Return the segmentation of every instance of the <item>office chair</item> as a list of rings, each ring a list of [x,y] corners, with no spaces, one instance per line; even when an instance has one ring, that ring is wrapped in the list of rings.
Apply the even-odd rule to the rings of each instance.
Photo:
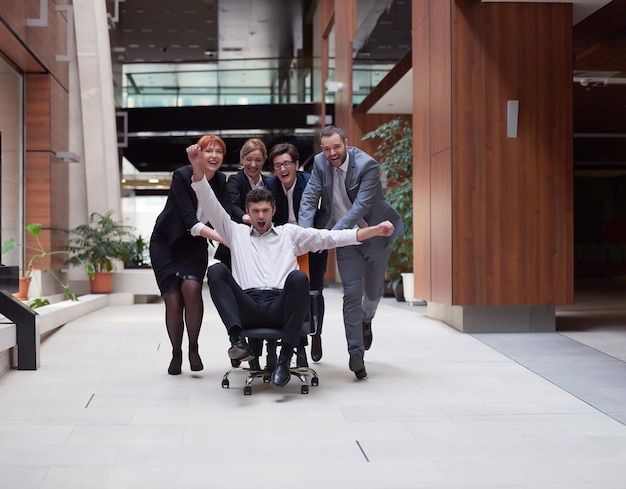
[[[223,388],[230,388],[230,383],[229,376],[234,372],[245,372],[247,375],[243,391],[245,395],[252,395],[252,384],[255,379],[262,378],[264,383],[269,383],[273,368],[275,365],[275,359],[271,359],[272,351],[268,352],[267,362],[265,368],[239,367],[234,367],[230,369],[224,374],[221,384]],[[304,367],[290,366],[290,374],[300,379],[301,383],[300,390],[302,394],[309,394],[309,386],[315,386],[319,385],[319,378],[317,372],[313,369],[309,367]],[[282,330],[259,326],[261,327],[244,329],[243,333],[247,339],[263,339],[280,345],[280,341],[282,336]],[[317,327],[317,296],[320,292],[315,290],[309,292],[310,296],[310,305],[308,317],[304,322],[302,326],[302,336],[315,334]],[[310,377],[310,385],[307,378]],[[276,356],[275,351],[272,355]]]

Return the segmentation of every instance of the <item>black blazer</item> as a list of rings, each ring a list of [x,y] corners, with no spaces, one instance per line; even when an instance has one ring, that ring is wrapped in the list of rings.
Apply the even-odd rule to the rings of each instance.
[[[165,207],[156,220],[154,231],[162,235],[167,236],[170,246],[180,239],[190,239],[194,238],[190,233],[190,229],[199,222],[197,216],[198,199],[191,186],[191,181],[194,170],[190,164],[177,169],[173,172],[171,185]],[[230,202],[226,188],[226,176],[219,170],[209,182],[220,202],[226,211],[230,212]],[[218,249],[225,247],[219,246],[215,257],[219,259],[218,253],[228,253],[228,249],[223,250]],[[212,227],[209,221],[205,224]]]
[[[229,213],[234,221],[242,224],[242,217],[246,214],[245,209],[245,202],[247,194],[251,191],[252,188],[246,175],[243,169],[228,178],[227,186],[227,190],[230,200],[231,210]],[[261,178],[266,185],[267,178],[261,173]]]
[[[273,218],[274,224],[281,225],[288,222],[288,201],[279,178],[274,175],[265,182],[266,186],[273,194],[276,201],[276,211]],[[295,217],[298,219],[299,209],[301,198],[307,183],[310,178],[310,174],[300,171],[296,171],[296,181],[294,185],[293,201]]]

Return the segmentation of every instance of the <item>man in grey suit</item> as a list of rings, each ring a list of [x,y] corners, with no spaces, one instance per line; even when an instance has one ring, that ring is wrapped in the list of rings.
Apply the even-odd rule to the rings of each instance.
[[[320,133],[321,152],[315,156],[311,177],[301,199],[298,222],[300,226],[333,229],[361,228],[387,220],[393,223],[395,230],[392,236],[374,238],[360,245],[349,246],[337,249],[337,262],[343,285],[343,316],[349,355],[349,367],[359,380],[368,377],[364,362],[364,351],[370,348],[372,340],[371,323],[383,292],[385,273],[393,239],[404,231],[401,218],[384,198],[378,163],[374,158],[357,148],[348,145],[342,129],[334,126],[327,126]]]

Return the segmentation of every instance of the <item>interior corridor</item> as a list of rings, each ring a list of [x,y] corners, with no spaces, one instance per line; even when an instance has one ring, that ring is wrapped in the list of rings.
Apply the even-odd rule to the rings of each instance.
[[[468,335],[425,317],[425,308],[383,299],[373,325],[374,343],[366,358],[369,379],[359,382],[349,370],[341,316],[341,290],[335,286],[324,290],[327,302],[322,361],[315,365],[321,384],[303,396],[295,379],[283,388],[255,382],[252,396],[243,396],[243,377],[231,376],[231,388],[221,388],[221,377],[228,368],[227,337],[208,295],[200,348],[206,370],[192,374],[185,359],[181,376],[166,375],[170,357],[162,303],[107,307],[64,326],[43,341],[41,368],[36,371],[11,371],[0,380],[0,486],[15,489],[74,489],[310,488],[617,489],[626,488],[626,343],[624,330],[625,314],[614,311],[622,326],[585,328],[595,321],[591,302],[584,321],[576,318],[575,307],[559,310],[559,333]]]

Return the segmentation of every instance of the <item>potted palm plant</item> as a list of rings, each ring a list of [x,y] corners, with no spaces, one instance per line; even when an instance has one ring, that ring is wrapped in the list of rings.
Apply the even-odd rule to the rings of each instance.
[[[70,231],[70,242],[69,249],[72,255],[68,261],[73,265],[83,266],[90,276],[90,287],[92,293],[110,293],[111,289],[112,275],[115,261],[128,262],[135,247],[136,238],[134,228],[113,219],[113,209],[103,214],[96,212],[92,213],[88,223],[77,226]]]
[[[18,246],[22,246],[33,253],[26,266],[23,274],[19,278],[19,290],[16,298],[23,300],[27,300],[29,287],[33,276],[33,272],[37,269],[42,270],[50,274],[62,289],[66,297],[74,302],[78,300],[74,292],[72,292],[68,284],[61,280],[58,274],[48,265],[50,257],[61,254],[69,255],[69,250],[63,250],[47,251],[44,247],[39,237],[43,227],[41,223],[33,223],[25,226],[25,231],[35,238],[36,246],[19,245],[13,238],[9,238],[2,243],[2,256],[9,253],[13,252]],[[49,300],[42,297],[42,285],[38,282],[37,287],[39,292],[37,297],[32,300],[28,305],[32,308],[41,307],[50,304]]]
[[[137,236],[134,242],[128,261],[124,261],[124,268],[133,269],[140,269],[151,268],[149,250],[149,243],[141,236]]]
[[[394,240],[387,268],[387,279],[398,300],[404,300],[403,295],[399,294],[402,284],[402,274],[413,274],[413,183],[412,179],[413,157],[412,149],[413,145],[412,126],[407,120],[398,118],[383,124],[363,136],[364,140],[370,139],[378,141],[376,153],[380,166],[386,199],[402,218],[405,230],[403,234]]]

